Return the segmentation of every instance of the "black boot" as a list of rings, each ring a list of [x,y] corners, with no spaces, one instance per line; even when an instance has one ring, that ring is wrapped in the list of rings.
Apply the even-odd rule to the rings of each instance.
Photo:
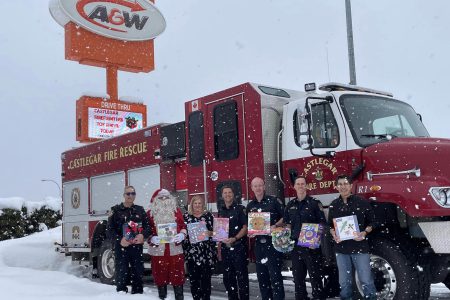
[[[163,285],[165,286],[158,286],[158,293],[159,299],[166,299],[167,297],[167,285]]]
[[[183,289],[183,285],[179,285],[181,286],[173,286],[174,291],[175,295],[175,300],[183,300],[184,298]]]

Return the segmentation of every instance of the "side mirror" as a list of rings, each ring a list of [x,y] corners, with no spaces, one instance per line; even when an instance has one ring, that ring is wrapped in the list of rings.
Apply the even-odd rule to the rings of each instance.
[[[294,185],[295,181],[296,177],[297,179],[298,173],[297,169],[289,169],[288,171],[291,184]]]
[[[304,135],[301,135],[300,138],[299,143],[300,141],[300,146],[303,150],[307,150],[310,149],[311,144],[308,141],[308,136]]]
[[[300,104],[299,104],[297,108],[297,112],[298,140],[301,149],[306,150],[310,149],[311,145],[311,143],[309,140],[308,123],[310,119],[310,115],[307,111],[305,107]]]

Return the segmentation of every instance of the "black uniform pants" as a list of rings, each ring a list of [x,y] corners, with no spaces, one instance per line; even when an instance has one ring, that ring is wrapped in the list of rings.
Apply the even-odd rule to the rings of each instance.
[[[244,244],[240,244],[229,248],[223,246],[221,247],[222,259],[224,268],[223,277],[224,284],[228,295],[228,299],[233,300],[249,300],[249,285],[247,252]]]
[[[212,271],[211,266],[207,265],[200,264],[200,265],[196,262],[191,260],[187,260],[187,266],[189,275],[190,287],[192,296],[194,300],[209,300],[211,293],[211,281]]]
[[[304,300],[308,299],[305,280],[308,272],[309,274],[312,289],[312,295],[314,299],[326,299],[323,294],[322,271],[322,257],[320,248],[318,249],[312,249],[301,247],[296,244],[291,254],[293,274],[295,285],[295,300]]]
[[[258,239],[255,244],[256,268],[257,276],[262,300],[266,300],[270,299],[277,300],[285,300],[285,295],[281,271],[282,267],[282,254],[276,250],[274,248],[270,239],[265,239],[266,243],[261,243]]]
[[[132,293],[142,293],[143,289],[143,282],[142,278],[144,270],[143,259],[143,245],[131,245],[127,247],[121,247],[120,245],[116,245],[115,250],[115,263],[116,285],[116,291],[127,291],[127,282],[129,277],[132,288]]]

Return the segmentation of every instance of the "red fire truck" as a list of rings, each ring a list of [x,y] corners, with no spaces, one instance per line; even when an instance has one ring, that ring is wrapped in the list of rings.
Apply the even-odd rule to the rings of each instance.
[[[209,210],[216,212],[222,201],[219,192],[223,185],[232,185],[237,200],[245,205],[252,196],[250,185],[251,179],[257,176],[265,179],[267,193],[280,197],[286,202],[296,195],[292,184],[296,175],[305,175],[309,181],[309,192],[322,202],[325,208],[338,196],[334,182],[338,174],[351,174],[354,179],[354,192],[370,200],[382,225],[370,240],[372,248],[372,263],[379,299],[428,299],[431,283],[441,282],[449,283],[450,249],[450,140],[430,137],[419,116],[409,104],[394,99],[390,93],[359,87],[334,83],[322,85],[317,92],[314,85],[306,85],[304,92],[247,83],[185,103],[185,121],[173,124],[161,124],[66,151],[62,155],[63,211],[63,250],[72,256],[73,261],[90,265],[103,282],[111,283],[114,273],[114,259],[110,244],[105,238],[106,221],[110,207],[122,201],[123,186],[134,185],[137,192],[137,204],[148,207],[150,196],[155,189],[162,187],[174,192],[183,207],[193,195],[204,195]],[[334,253],[324,246],[325,260],[332,260]]]

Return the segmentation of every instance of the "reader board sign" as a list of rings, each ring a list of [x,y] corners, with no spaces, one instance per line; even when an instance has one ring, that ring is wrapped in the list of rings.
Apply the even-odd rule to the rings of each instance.
[[[88,131],[89,129],[88,138],[109,138],[143,128],[143,118],[142,113],[129,112],[125,111],[98,108],[88,107]]]
[[[127,41],[143,41],[153,39],[165,30],[166,24],[164,17],[160,11],[148,0],[50,0],[50,11],[52,16],[60,25],[65,26],[68,21],[71,21],[94,33],[107,37]]]
[[[89,142],[117,136],[144,128],[147,120],[146,115],[147,113],[146,104],[123,101],[112,101],[99,97],[82,96],[77,102],[76,107],[77,129],[76,137],[79,142]]]

